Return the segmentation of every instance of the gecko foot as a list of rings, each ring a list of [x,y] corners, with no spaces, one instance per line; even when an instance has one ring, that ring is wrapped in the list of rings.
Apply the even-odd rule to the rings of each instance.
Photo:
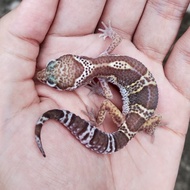
[[[88,85],[87,83],[86,88],[90,89],[90,93],[88,94],[97,94],[97,95],[105,97],[107,99],[113,99],[113,95],[106,79],[100,78],[99,77],[97,82],[94,80],[92,80]]]
[[[150,119],[145,122],[140,129],[140,131],[142,130],[146,133],[152,136],[154,136],[154,134],[156,127],[160,124],[161,120],[161,117],[159,116],[153,115]]]
[[[89,81],[91,82],[84,86],[90,90],[90,91],[89,95],[96,94],[102,96],[103,96],[103,91],[100,85],[100,82],[98,81],[96,82],[95,80],[91,80],[93,81]]]
[[[89,123],[94,126],[98,127],[99,125],[98,126],[97,121],[96,117],[97,119],[97,114],[94,109],[89,107],[89,106],[86,105],[86,111],[82,110],[80,111],[89,118]]]
[[[111,54],[113,50],[118,46],[122,39],[121,36],[114,31],[111,26],[111,21],[108,22],[108,27],[103,21],[102,24],[104,27],[104,29],[97,29],[101,32],[103,33],[98,36],[101,37],[105,40],[108,36],[112,41],[110,45],[104,52],[99,55],[102,56],[110,55],[110,52]]]
[[[104,39],[104,40],[108,37],[112,38],[115,32],[113,30],[111,26],[111,21],[109,21],[108,26],[103,22],[101,22],[104,27],[104,29],[99,28],[98,30],[101,32],[103,33],[98,36]]]

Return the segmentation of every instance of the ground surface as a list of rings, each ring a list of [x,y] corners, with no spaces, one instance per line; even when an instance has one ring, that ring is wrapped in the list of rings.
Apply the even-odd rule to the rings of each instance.
[[[190,131],[189,129],[187,136],[185,145],[181,161],[178,176],[176,181],[175,190],[190,190]],[[0,3],[0,17],[1,17],[9,11],[14,8],[19,4],[19,0],[1,0]],[[190,25],[190,13],[187,12],[184,19],[182,24],[180,30],[178,37],[181,36]]]

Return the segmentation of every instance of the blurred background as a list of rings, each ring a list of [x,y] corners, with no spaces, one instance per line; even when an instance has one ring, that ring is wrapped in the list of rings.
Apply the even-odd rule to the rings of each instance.
[[[181,160],[180,166],[174,190],[190,190],[190,130],[189,130],[186,137],[186,142],[184,148],[183,154]],[[14,8],[19,5],[20,1],[21,0],[1,0],[0,3],[0,17],[7,13]],[[186,13],[182,23],[178,34],[177,39],[183,34],[190,25],[190,7],[189,7]]]

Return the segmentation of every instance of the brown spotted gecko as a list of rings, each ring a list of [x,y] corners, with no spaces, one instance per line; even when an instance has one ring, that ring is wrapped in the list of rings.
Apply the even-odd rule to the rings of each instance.
[[[105,39],[107,36],[113,40],[105,52],[100,56],[96,58],[92,58],[84,56],[74,55],[70,54],[64,55],[48,63],[45,69],[42,70],[37,73],[37,79],[43,83],[58,89],[71,91],[83,85],[91,84],[95,77],[98,79],[100,83],[101,93],[105,98],[98,113],[97,120],[99,126],[104,120],[106,112],[108,112],[118,127],[118,131],[111,133],[107,133],[102,131],[92,124],[67,110],[54,109],[46,112],[41,116],[37,122],[35,130],[35,137],[37,145],[44,157],[46,156],[42,145],[40,134],[43,124],[50,119],[56,120],[69,130],[80,142],[88,148],[98,153],[113,153],[127,145],[129,140],[133,138],[138,131],[143,130],[150,134],[154,132],[155,127],[159,124],[160,118],[154,115],[155,110],[158,102],[158,88],[155,79],[151,73],[142,63],[135,59],[127,56],[112,55],[110,54],[121,41],[121,37],[112,29],[111,25],[107,26],[103,23],[105,29],[99,29],[104,34],[100,35]],[[122,112],[111,102],[113,96],[108,84],[109,82],[118,87],[122,98]]]

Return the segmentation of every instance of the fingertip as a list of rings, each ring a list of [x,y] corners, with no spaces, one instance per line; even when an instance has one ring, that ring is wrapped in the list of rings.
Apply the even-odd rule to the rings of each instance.
[[[20,38],[32,39],[36,41],[41,42],[44,38],[50,27],[53,21],[56,11],[58,4],[58,0],[53,0],[55,1],[49,0],[40,0],[42,1],[34,0],[29,0],[25,1],[22,1],[16,9],[12,12],[11,17],[10,31],[17,36],[22,37]]]

